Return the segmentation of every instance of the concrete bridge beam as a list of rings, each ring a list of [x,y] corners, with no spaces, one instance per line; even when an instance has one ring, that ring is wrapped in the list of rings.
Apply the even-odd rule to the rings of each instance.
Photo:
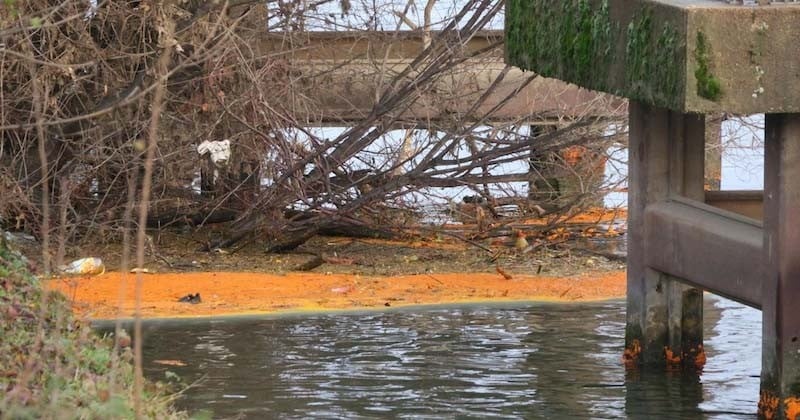
[[[741,191],[706,191],[705,196],[705,203],[714,207],[744,216],[751,219],[758,220],[763,220],[763,190],[743,190]]]
[[[370,114],[387,84],[413,62],[424,48],[425,40],[420,31],[347,31],[341,32],[314,31],[293,33],[263,33],[254,39],[252,46],[258,56],[278,58],[285,62],[285,70],[278,69],[269,76],[292,85],[293,96],[282,99],[287,110],[299,121],[307,121],[310,125],[331,126],[346,126],[360,121]],[[585,90],[558,80],[540,77],[527,84],[526,80],[531,76],[518,69],[510,70],[480,106],[469,114],[473,104],[483,95],[505,68],[501,48],[490,48],[503,43],[503,30],[480,31],[461,45],[465,54],[486,52],[454,66],[429,89],[420,93],[413,104],[399,114],[397,120],[398,127],[452,123],[456,117],[468,121],[485,120],[489,123],[512,123],[525,122],[536,124],[561,118],[600,117],[623,117],[625,112],[624,101],[611,96]]]
[[[762,282],[764,265],[762,256],[763,240],[763,230],[760,223],[754,220],[700,203],[687,200],[674,199],[647,206],[645,213],[646,234],[645,239],[645,264],[649,267],[676,277],[696,286],[756,308],[761,308]]]

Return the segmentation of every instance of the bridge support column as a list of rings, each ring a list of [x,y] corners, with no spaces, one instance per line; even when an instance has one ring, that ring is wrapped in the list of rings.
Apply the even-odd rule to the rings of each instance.
[[[761,391],[759,403],[759,416],[763,418],[794,419],[800,415],[800,313],[797,308],[800,303],[800,114],[766,114],[764,217],[764,249],[766,265],[764,274],[762,307],[763,325]]]
[[[637,101],[631,101],[629,107],[629,187],[627,317],[625,358],[628,365],[685,366],[695,367],[706,359],[702,352],[702,291],[682,284],[677,279],[647,267],[644,243],[648,227],[644,219],[646,206],[673,196],[680,196],[703,201],[705,123],[701,114],[686,114],[645,104]]]

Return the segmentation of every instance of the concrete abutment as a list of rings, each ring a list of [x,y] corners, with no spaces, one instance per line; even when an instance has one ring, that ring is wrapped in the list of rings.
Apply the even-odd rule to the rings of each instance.
[[[710,291],[762,310],[763,321],[761,390],[758,411],[761,418],[800,419],[800,319],[794,306],[800,299],[800,73],[800,4],[737,5],[715,0],[566,0],[557,7],[544,0],[509,0],[506,15],[506,60],[513,65],[585,87],[629,98],[629,186],[627,323],[624,361],[635,369],[701,368],[706,358],[702,345],[702,290]],[[763,192],[716,192],[704,176],[705,115],[766,113],[765,188]]]

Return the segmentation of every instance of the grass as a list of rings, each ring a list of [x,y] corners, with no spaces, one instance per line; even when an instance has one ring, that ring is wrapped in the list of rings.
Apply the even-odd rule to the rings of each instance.
[[[32,275],[25,258],[5,245],[0,237],[0,419],[111,419],[135,418],[133,392],[134,372],[129,337],[121,334],[116,341],[96,335],[87,323],[74,317],[65,298],[58,292],[45,292],[41,281]],[[171,405],[175,396],[165,384],[149,382],[141,398],[142,418],[177,419],[188,418],[187,414],[175,410]]]

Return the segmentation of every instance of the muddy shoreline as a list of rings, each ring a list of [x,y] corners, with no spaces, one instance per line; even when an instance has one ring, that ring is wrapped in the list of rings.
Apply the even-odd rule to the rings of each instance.
[[[527,237],[529,247],[519,248],[516,237],[494,237],[472,242],[462,240],[447,231],[395,240],[317,236],[290,253],[266,253],[263,244],[251,243],[238,249],[209,252],[200,251],[198,245],[211,238],[165,231],[150,237],[147,247],[145,273],[141,275],[142,287],[141,315],[145,318],[173,318],[254,315],[293,312],[357,310],[424,305],[524,301],[573,302],[619,298],[625,295],[625,264],[622,258],[606,257],[587,247],[592,241],[620,241],[619,233],[598,231],[596,225],[579,230],[573,225],[566,229],[551,231],[547,237]],[[122,247],[118,242],[87,244],[69,256],[100,257],[109,272],[98,276],[79,276],[50,280],[48,286],[64,293],[79,316],[94,319],[130,318],[135,315],[134,287],[137,276],[122,268]],[[190,299],[199,292],[201,299]]]

